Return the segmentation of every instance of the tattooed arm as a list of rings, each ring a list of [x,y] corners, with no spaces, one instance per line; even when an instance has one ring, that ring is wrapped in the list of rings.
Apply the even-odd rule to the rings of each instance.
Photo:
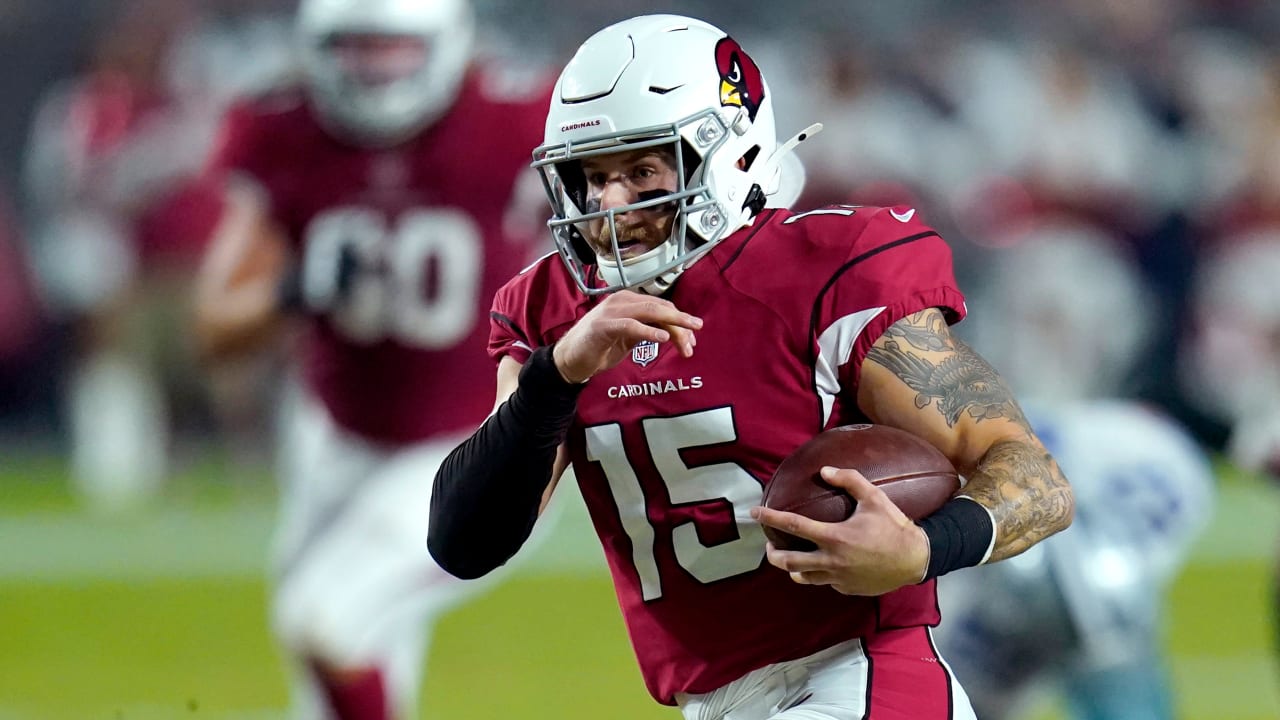
[[[1070,525],[1074,504],[1071,490],[1057,465],[1034,434],[1005,384],[985,360],[951,335],[939,309],[928,309],[898,321],[878,339],[862,365],[857,400],[860,408],[876,423],[898,427],[926,438],[948,456],[967,481],[964,493],[989,511],[994,522],[994,545],[990,533],[979,532],[980,545],[966,540],[965,530],[987,529],[985,512],[966,500],[953,501],[925,521],[937,534],[912,522],[879,490],[854,469],[824,468],[823,479],[849,492],[859,504],[851,517],[836,523],[820,522],[792,513],[767,508],[752,509],[756,521],[815,542],[816,550],[805,552],[767,548],[767,560],[802,584],[828,585],[845,594],[880,595],[951,569],[976,564],[991,546],[990,562],[1013,556]],[[946,510],[963,511],[971,523]]]
[[[903,428],[929,440],[946,454],[968,481],[963,492],[991,511],[997,529],[991,562],[1013,556],[1070,525],[1074,504],[1072,492],[1059,467],[1035,435],[1009,389],[992,367],[968,346],[951,335],[941,311],[931,308],[899,320],[876,342],[863,364],[857,403],[873,422]]]

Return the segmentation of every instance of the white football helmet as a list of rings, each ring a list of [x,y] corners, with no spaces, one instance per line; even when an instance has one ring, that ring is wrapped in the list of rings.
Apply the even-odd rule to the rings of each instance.
[[[398,143],[439,118],[454,101],[471,55],[474,35],[474,15],[467,0],[303,0],[299,9],[298,25],[305,76],[320,117],[335,130],[362,144],[382,146]],[[345,70],[333,51],[332,40],[342,34],[369,34],[419,38],[425,43],[425,58],[419,70],[406,77],[374,85],[362,81]]]
[[[713,25],[676,15],[649,15],[626,20],[599,31],[580,46],[556,84],[547,119],[544,144],[535,150],[533,166],[540,171],[555,215],[549,222],[560,254],[585,294],[601,294],[627,288],[658,294],[666,290],[686,267],[732,232],[748,224],[781,186],[781,158],[815,126],[781,148],[777,142],[771,92],[758,67],[737,42]],[[608,210],[588,212],[581,160],[590,156],[664,145],[673,149],[678,181],[668,194]],[[652,250],[619,263],[614,215],[669,204],[677,209],[670,238]],[[596,257],[582,237],[587,221],[604,218],[614,239],[613,257]],[[605,286],[599,287],[587,274],[594,263]]]

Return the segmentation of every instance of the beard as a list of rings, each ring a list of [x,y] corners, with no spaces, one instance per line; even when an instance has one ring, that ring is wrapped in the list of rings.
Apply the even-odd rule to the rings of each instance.
[[[624,259],[638,255],[657,247],[669,238],[672,224],[674,218],[669,216],[661,219],[657,223],[643,222],[622,224],[616,223],[618,245]],[[599,229],[590,240],[597,254],[605,256],[612,256],[613,250],[608,222],[601,222]]]

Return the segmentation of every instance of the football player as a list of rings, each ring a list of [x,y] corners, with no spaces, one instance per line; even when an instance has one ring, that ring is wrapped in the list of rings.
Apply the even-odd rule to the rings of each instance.
[[[215,138],[217,114],[264,73],[281,72],[288,64],[288,56],[268,49],[276,39],[269,22],[258,22],[252,35],[238,22],[215,25],[194,3],[180,0],[130,0],[105,6],[107,21],[93,41],[85,71],[46,90],[35,112],[24,160],[27,235],[41,298],[56,323],[72,333],[58,361],[73,490],[95,511],[136,511],[157,496],[180,459],[171,449],[194,434],[206,438],[212,417],[223,411],[223,396],[208,392],[189,340],[185,300],[200,257],[220,211],[218,190],[199,181],[201,168]],[[233,60],[217,51],[224,43],[236,46]]]
[[[472,61],[473,15],[465,0],[304,0],[297,19],[306,73],[303,87],[277,91],[230,112],[214,170],[225,178],[228,208],[205,260],[196,294],[202,346],[211,357],[232,357],[298,326],[289,348],[301,387],[286,413],[282,444],[282,506],[273,549],[272,627],[297,669],[294,709],[298,718],[373,719],[414,716],[430,621],[463,590],[423,550],[430,484],[437,463],[488,413],[493,380],[482,362],[488,304],[501,283],[531,260],[535,228],[519,233],[519,221],[546,207],[528,164],[529,147],[540,139],[550,82],[517,87],[494,69]],[[522,177],[537,203],[520,207]]]
[[[571,463],[607,558],[633,646],[650,694],[692,719],[833,718],[973,718],[968,699],[932,645],[929,628],[939,622],[934,578],[950,571],[1016,555],[1070,524],[1072,490],[994,370],[947,329],[966,314],[946,244],[914,208],[830,206],[803,213],[767,206],[782,185],[783,159],[814,127],[779,145],[775,133],[772,91],[748,51],[721,30],[695,19],[657,14],[625,20],[588,38],[560,75],[535,161],[555,211],[551,225],[559,251],[516,276],[494,298],[488,351],[498,364],[498,402],[488,420],[448,457],[435,479],[428,546],[445,571],[476,578],[501,565],[522,545],[566,464]],[[868,421],[895,426],[929,439],[969,478],[963,493],[916,526],[855,470],[826,468],[823,477],[859,500],[851,519],[830,524],[759,507],[765,482],[788,453],[827,427]],[[818,550],[788,553],[766,545],[764,524],[813,540]]]

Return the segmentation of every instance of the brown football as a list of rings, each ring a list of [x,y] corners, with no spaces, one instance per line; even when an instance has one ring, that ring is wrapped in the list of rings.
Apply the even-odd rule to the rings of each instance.
[[[910,519],[920,519],[934,512],[958,491],[960,484],[958,473],[944,454],[922,438],[902,430],[884,425],[859,424],[839,427],[824,431],[798,448],[780,464],[765,488],[762,504],[766,507],[791,512],[824,522],[839,522],[851,516],[857,504],[844,490],[825,483],[818,473],[823,466],[857,469],[872,483],[880,488]],[[765,526],[766,537],[779,549],[811,550],[816,547],[808,540]]]

